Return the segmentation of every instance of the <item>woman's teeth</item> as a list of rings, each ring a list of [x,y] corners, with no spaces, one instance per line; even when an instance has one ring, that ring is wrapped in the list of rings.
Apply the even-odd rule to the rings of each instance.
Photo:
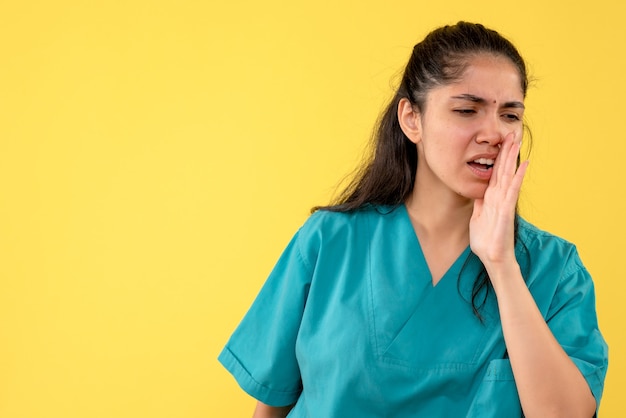
[[[482,158],[475,160],[472,162],[479,164],[491,166],[494,164],[495,160],[491,159]]]

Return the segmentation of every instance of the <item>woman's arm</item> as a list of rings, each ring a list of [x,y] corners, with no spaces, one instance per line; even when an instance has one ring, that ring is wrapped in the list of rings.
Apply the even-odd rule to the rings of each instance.
[[[470,224],[470,245],[473,251],[481,260],[487,270],[497,297],[504,337],[522,407],[526,417],[593,417],[596,409],[595,398],[582,374],[555,338],[538,308],[522,276],[514,251],[514,229],[515,207],[527,165],[523,163],[517,168],[516,162],[521,143],[509,135],[502,144],[489,185],[483,199],[477,199],[474,204],[474,211]]]
[[[261,402],[258,402],[253,415],[253,418],[285,418],[293,406],[279,407],[275,407],[267,405]]]
[[[503,332],[510,361],[523,410],[526,417],[593,417],[596,409],[596,402],[588,385],[582,374],[557,341],[546,323],[523,279],[518,266],[500,267],[492,266],[487,268],[497,296]]]

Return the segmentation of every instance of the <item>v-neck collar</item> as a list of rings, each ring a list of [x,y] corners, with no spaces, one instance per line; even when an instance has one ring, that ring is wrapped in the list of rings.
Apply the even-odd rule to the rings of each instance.
[[[415,248],[416,260],[419,270],[424,273],[419,275],[420,277],[428,279],[431,288],[439,288],[442,282],[454,282],[454,280],[447,280],[448,276],[458,277],[462,267],[465,263],[471,251],[469,244],[459,255],[437,282],[435,285],[433,281],[432,273],[427,262],[420,242],[412,223],[407,209],[405,204],[402,204],[399,208],[402,212],[403,221],[406,225],[410,233],[412,245]]]

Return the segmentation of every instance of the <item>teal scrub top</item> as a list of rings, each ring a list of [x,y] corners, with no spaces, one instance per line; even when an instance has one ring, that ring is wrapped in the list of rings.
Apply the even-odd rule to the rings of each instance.
[[[405,206],[395,207],[369,207],[349,213],[318,211],[312,215],[291,240],[250,309],[218,357],[247,393],[266,404],[276,406],[295,405],[288,417],[360,418],[375,417],[522,417],[522,412],[504,340],[494,291],[488,292],[481,310],[482,321],[472,312],[471,293],[473,282],[483,267],[479,260],[467,247],[435,287]],[[539,230],[520,218],[516,254],[528,287],[553,334],[583,374],[598,404],[601,398],[608,360],[607,347],[598,329],[593,284],[573,245],[560,238]]]

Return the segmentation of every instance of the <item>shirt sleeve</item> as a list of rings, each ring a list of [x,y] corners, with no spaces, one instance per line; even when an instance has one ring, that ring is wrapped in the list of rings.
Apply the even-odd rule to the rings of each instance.
[[[599,330],[597,321],[594,286],[590,275],[580,260],[577,252],[574,248],[570,255],[570,260],[558,284],[546,318],[547,323],[557,340],[579,369],[585,378],[595,398],[597,407],[600,405],[608,363],[608,347]]]
[[[249,310],[233,334],[218,358],[223,365],[234,377],[245,392],[263,403],[274,406],[285,406],[295,403],[303,389],[295,349],[297,336],[305,305],[312,274],[311,268],[302,255],[300,248],[303,232],[302,228],[293,238],[279,259]]]

